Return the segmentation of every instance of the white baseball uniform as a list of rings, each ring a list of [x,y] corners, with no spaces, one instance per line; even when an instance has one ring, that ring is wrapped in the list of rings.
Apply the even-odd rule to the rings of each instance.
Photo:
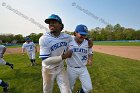
[[[25,42],[22,47],[22,48],[26,49],[29,59],[35,59],[35,49],[36,45],[32,42],[28,42],[30,43]]]
[[[42,69],[43,85],[43,92],[46,93],[52,93],[52,90],[55,77],[56,78],[58,85],[60,89],[61,93],[71,93],[71,92],[68,79],[67,72],[65,70],[63,63],[63,61],[59,63],[53,64],[44,65],[42,60]],[[41,36],[39,40],[40,50],[40,58],[47,58],[51,57],[58,56],[62,55],[64,51],[65,52],[67,50],[68,44],[72,39],[70,35],[62,33],[57,37],[51,35],[49,31],[48,33],[46,33],[42,36]]]
[[[92,49],[90,48],[88,48],[88,41],[84,39],[84,40],[79,46],[77,43],[73,38],[73,42],[72,40],[69,44],[69,49],[73,50],[72,56],[71,58],[67,58],[67,68],[70,84],[71,89],[73,89],[74,85],[74,84],[77,78],[79,78],[81,82],[82,86],[82,90],[83,89],[85,93],[89,93],[92,89],[92,84],[90,76],[86,66],[88,58],[88,54],[92,54]]]
[[[0,64],[5,65],[6,63],[6,62],[2,57],[3,53],[2,55],[2,52],[5,47],[4,45],[0,45]]]

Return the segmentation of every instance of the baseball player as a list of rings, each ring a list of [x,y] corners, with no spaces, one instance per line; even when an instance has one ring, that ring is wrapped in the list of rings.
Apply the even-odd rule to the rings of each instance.
[[[5,61],[3,58],[3,56],[6,50],[6,47],[4,45],[0,45],[0,64],[4,65],[8,65],[9,66],[13,69],[13,67],[14,65]],[[3,93],[7,93],[9,85],[7,85],[9,84],[0,79],[0,86],[4,87],[3,88]]]
[[[58,15],[53,14],[47,18],[45,21],[46,24],[50,24],[49,25],[50,32],[48,32],[44,33],[44,35],[40,37],[39,41],[40,49],[40,58],[42,58],[42,68],[43,86],[43,93],[52,93],[53,85],[55,77],[57,81],[57,83],[61,92],[62,93],[71,93],[71,90],[69,84],[67,73],[64,67],[63,63],[63,59],[65,59],[71,57],[72,53],[71,51],[67,51],[68,44],[72,39],[73,38],[69,35],[61,32],[64,26],[61,19]]]
[[[73,89],[76,79],[79,78],[81,82],[82,86],[81,90],[76,93],[87,93],[91,92],[92,88],[92,84],[90,76],[86,66],[88,60],[90,65],[92,64],[92,48],[89,48],[88,45],[88,41],[85,39],[88,33],[88,30],[86,26],[84,25],[77,25],[77,26],[74,33],[75,37],[73,39],[69,44],[69,49],[73,51],[72,56],[71,58],[67,58],[67,68],[70,84],[71,89]]]
[[[22,52],[23,56],[25,52],[26,51],[29,58],[31,62],[31,66],[32,66],[36,65],[35,52],[37,52],[37,47],[36,46],[29,37],[27,37],[25,38],[26,42],[24,43],[23,43],[22,48]]]

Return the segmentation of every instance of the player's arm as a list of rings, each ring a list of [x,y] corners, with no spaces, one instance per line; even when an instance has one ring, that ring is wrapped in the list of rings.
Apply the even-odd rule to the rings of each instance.
[[[93,54],[89,54],[88,56],[88,60],[87,65],[90,65],[91,67],[93,60]]]
[[[87,65],[90,65],[91,66],[93,62],[93,53],[92,48],[89,48],[89,52],[88,57]]]
[[[35,44],[35,52],[37,52],[37,46]]]
[[[49,57],[45,59],[41,62],[43,62],[43,64],[48,65],[57,64],[61,62],[63,62],[61,61],[67,58],[70,58],[72,55],[72,51],[70,50],[66,52],[59,56]]]
[[[25,48],[22,48],[22,55],[26,54],[25,53]]]
[[[88,41],[88,47],[91,48],[93,47],[93,40],[88,38],[84,38]]]
[[[6,47],[3,47],[2,53],[1,54],[3,59],[3,56],[6,51]]]

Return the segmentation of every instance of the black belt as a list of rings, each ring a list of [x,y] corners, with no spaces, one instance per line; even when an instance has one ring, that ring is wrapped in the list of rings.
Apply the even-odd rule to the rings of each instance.
[[[75,67],[71,66],[69,67],[76,68],[82,68],[80,67]]]

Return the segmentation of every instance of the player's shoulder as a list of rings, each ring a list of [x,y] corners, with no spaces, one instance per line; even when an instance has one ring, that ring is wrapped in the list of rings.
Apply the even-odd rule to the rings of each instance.
[[[88,47],[88,40],[84,39],[83,44],[82,42],[82,46]]]
[[[66,39],[67,39],[68,42],[72,41],[72,36],[68,34],[64,33],[61,33],[61,38]]]
[[[29,43],[25,42],[22,44],[25,45]]]
[[[24,47],[28,45],[27,41],[26,43],[25,41],[22,46]]]
[[[39,39],[42,39],[40,40],[45,39],[49,37],[50,37],[50,33],[49,32],[45,32]]]
[[[84,42],[88,42],[88,40],[84,39]]]
[[[71,38],[73,39],[69,42],[69,46],[77,46],[77,44],[74,39],[74,37]]]
[[[84,39],[83,43],[87,45],[88,45],[88,40]]]
[[[0,48],[5,48],[5,46],[4,45],[0,45]]]
[[[52,39],[52,37],[49,32],[47,32],[43,34],[39,39],[39,43],[40,45],[45,44],[47,44],[49,41],[51,37]]]
[[[70,38],[72,36],[70,35],[65,33],[61,33],[61,36]]]
[[[34,42],[30,42],[30,44],[36,44]]]

